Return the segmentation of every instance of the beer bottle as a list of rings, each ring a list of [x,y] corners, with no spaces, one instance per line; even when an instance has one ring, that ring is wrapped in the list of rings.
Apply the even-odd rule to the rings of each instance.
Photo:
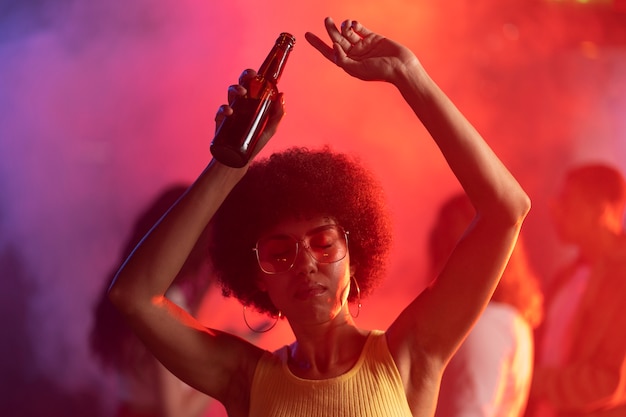
[[[259,69],[256,77],[250,80],[249,85],[245,85],[247,92],[244,96],[237,97],[231,105],[234,113],[224,118],[217,130],[210,147],[210,151],[215,159],[228,166],[237,168],[245,166],[250,160],[260,136],[264,129],[268,119],[271,105],[276,99],[278,95],[277,83],[284,69],[289,54],[295,43],[295,37],[288,33],[281,33],[275,44]]]

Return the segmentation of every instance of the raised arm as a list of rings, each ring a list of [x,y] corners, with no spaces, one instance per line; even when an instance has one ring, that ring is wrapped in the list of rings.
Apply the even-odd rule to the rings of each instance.
[[[227,167],[212,160],[187,191],[143,239],[119,270],[109,292],[109,296],[114,305],[125,315],[136,332],[152,353],[173,373],[191,386],[221,401],[227,408],[236,406],[245,407],[245,402],[235,400],[244,392],[248,392],[248,386],[261,350],[233,336],[217,330],[208,329],[166,297],[166,292],[183,266],[198,239],[225,198],[246,172],[247,168],[236,169]],[[257,153],[273,134],[284,112],[281,98],[272,107],[273,114],[263,135]],[[256,72],[249,70],[243,74],[240,84],[229,87],[229,103],[235,96],[243,94],[245,78],[254,76]],[[216,119],[217,123],[232,113],[232,108],[225,104],[219,110]]]
[[[499,279],[514,246],[522,223],[530,207],[529,197],[475,129],[429,76],[413,53],[405,47],[369,30],[358,22],[347,20],[338,29],[331,18],[326,18],[325,25],[332,44],[332,48],[315,35],[307,32],[306,39],[327,58],[353,76],[368,81],[372,80],[389,82],[395,86],[431,135],[476,209],[476,217],[435,282],[412,302],[390,327],[387,333],[389,345],[406,383],[417,362],[425,360],[435,373],[439,372],[457,348],[487,303]]]

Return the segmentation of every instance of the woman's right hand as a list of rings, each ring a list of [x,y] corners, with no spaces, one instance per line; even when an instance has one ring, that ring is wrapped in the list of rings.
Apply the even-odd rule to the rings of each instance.
[[[252,69],[245,69],[239,77],[239,83],[229,86],[228,91],[228,104],[224,104],[220,106],[215,117],[216,127],[216,133],[225,118],[231,116],[233,112],[232,106],[236,98],[245,96],[247,92],[247,87],[249,83],[258,73]],[[277,130],[278,125],[285,113],[285,105],[283,93],[279,93],[271,105],[270,110],[269,118],[266,125],[254,150],[251,160],[260,152]]]
[[[367,81],[385,81],[397,85],[400,78],[412,73],[416,69],[422,72],[422,67],[414,53],[407,47],[370,30],[357,21],[353,20],[344,20],[338,29],[332,18],[328,17],[324,20],[325,26],[331,45],[327,45],[321,38],[310,32],[305,33],[305,39],[324,56],[352,76]]]

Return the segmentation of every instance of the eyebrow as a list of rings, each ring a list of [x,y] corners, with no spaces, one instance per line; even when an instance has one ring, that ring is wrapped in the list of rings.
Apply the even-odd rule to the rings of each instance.
[[[330,223],[328,224],[320,225],[306,232],[304,236],[309,236],[318,232],[332,228],[342,228],[338,224],[334,223]],[[263,240],[271,238],[275,238],[288,237],[298,240],[300,239],[295,236],[290,234],[284,233],[275,233],[270,235],[262,236],[258,240]]]

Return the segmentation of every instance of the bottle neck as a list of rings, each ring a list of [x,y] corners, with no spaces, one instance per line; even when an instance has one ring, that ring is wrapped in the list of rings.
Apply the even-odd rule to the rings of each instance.
[[[259,69],[258,75],[270,83],[276,84],[281,76],[290,52],[294,45],[296,39],[291,35],[286,33],[282,33],[277,40],[276,43]]]

